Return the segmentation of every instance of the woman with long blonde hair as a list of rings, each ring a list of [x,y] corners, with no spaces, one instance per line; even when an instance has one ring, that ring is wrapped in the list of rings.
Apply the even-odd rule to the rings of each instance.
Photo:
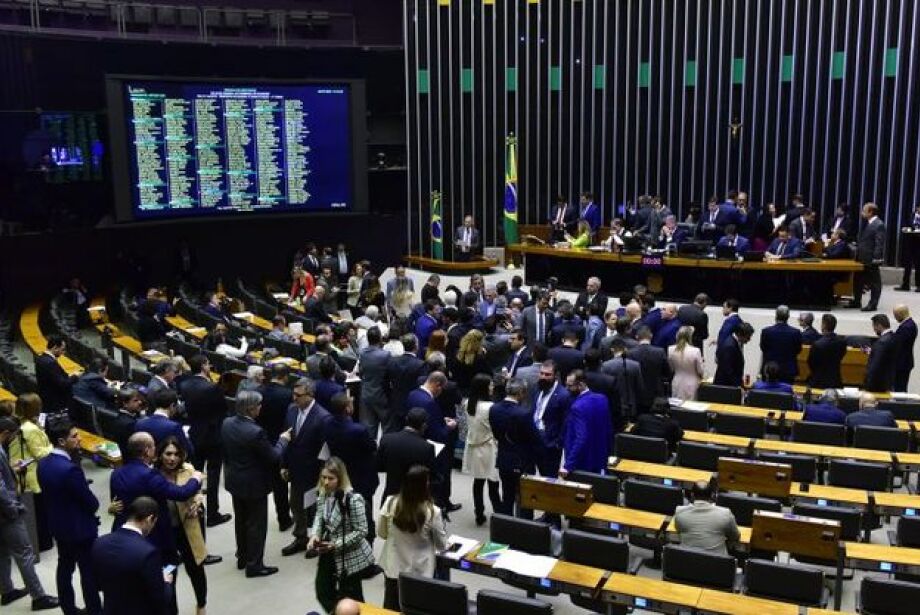
[[[703,375],[703,361],[700,349],[693,345],[692,338],[694,330],[693,326],[683,326],[677,331],[676,343],[668,349],[668,360],[673,373],[671,396],[685,400],[695,400],[696,393]]]
[[[461,338],[456,355],[448,358],[448,365],[452,380],[456,383],[461,395],[466,396],[469,390],[472,379],[477,373],[492,374],[488,363],[483,345],[484,335],[480,330],[472,329]]]

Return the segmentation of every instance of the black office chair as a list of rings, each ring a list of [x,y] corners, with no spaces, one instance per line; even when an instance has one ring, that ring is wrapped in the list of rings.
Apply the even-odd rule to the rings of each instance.
[[[398,581],[400,601],[400,612],[404,615],[468,615],[468,596],[466,586],[459,584],[435,579],[421,575],[403,572],[399,576]]]
[[[666,439],[640,436],[626,433],[620,433],[615,436],[614,455],[621,458],[656,463],[667,463],[670,455]]]
[[[910,432],[896,428],[871,426],[856,426],[853,432],[853,447],[896,452],[907,452],[910,444]]]
[[[708,413],[704,411],[684,409],[677,407],[671,407],[668,414],[679,424],[682,429],[692,431],[708,431],[709,427],[709,417]]]
[[[817,459],[813,457],[802,455],[775,453],[761,453],[757,456],[759,460],[775,463],[790,464],[792,468],[793,480],[797,482],[812,483],[816,482],[817,468]]]
[[[662,561],[663,580],[685,583],[730,591],[734,589],[735,585],[737,563],[734,557],[709,552],[694,548],[677,545],[667,545],[663,548]]]
[[[885,579],[872,576],[867,576],[862,579],[858,601],[858,609],[862,615],[915,615],[920,601],[920,584],[903,581]]]
[[[568,481],[583,483],[591,485],[594,502],[611,505],[618,505],[619,501],[620,483],[617,477],[581,471],[573,471],[567,477]]]
[[[839,521],[841,526],[840,540],[845,541],[858,541],[860,532],[862,512],[856,508],[837,506],[823,506],[816,504],[798,503],[793,506],[793,514]],[[802,561],[806,561],[801,558],[796,558]]]
[[[771,391],[752,390],[748,392],[745,401],[745,405],[755,407],[776,409],[779,410],[796,410],[796,404],[794,395],[790,393]]]
[[[873,491],[886,491],[890,483],[891,477],[891,467],[885,464],[837,459],[832,459],[829,464],[828,479],[828,485]]]
[[[755,496],[750,496],[738,493],[727,492],[720,492],[717,497],[717,505],[725,507],[732,511],[738,525],[746,527],[750,527],[753,522],[753,513],[758,510],[776,512],[781,512],[782,508],[782,504],[780,501],[768,498]]]
[[[577,530],[567,529],[562,534],[562,557],[565,561],[615,572],[628,572],[634,575],[642,561],[638,559],[635,566],[630,565],[629,545],[626,539],[602,536]],[[608,613],[608,604],[603,601],[574,594],[570,594],[570,600],[574,605],[598,613]],[[615,613],[624,614],[628,611],[626,606],[614,605]]]
[[[691,468],[709,471],[718,471],[718,461],[720,457],[727,457],[731,455],[731,451],[728,447],[717,445],[684,441],[679,441],[677,451],[677,464],[681,466]]]
[[[887,410],[891,412],[895,419],[900,420],[920,420],[920,402],[910,401],[880,400],[878,403],[878,410]]]
[[[745,567],[744,594],[803,605],[822,607],[827,606],[827,593],[824,587],[824,572],[814,567],[790,563],[780,563],[758,559],[749,559]]]
[[[71,420],[77,427],[94,433],[98,433],[93,405],[86,401],[76,397],[72,397],[69,404],[69,415]]]
[[[716,432],[722,434],[760,439],[764,438],[766,433],[766,420],[763,418],[732,414],[716,414],[713,419],[713,427]]]
[[[792,441],[813,444],[837,446],[846,446],[846,428],[842,425],[826,423],[805,421],[798,421],[793,423],[792,428]]]
[[[679,487],[660,484],[629,478],[623,482],[624,490],[624,506],[667,515],[673,515],[677,507],[684,504],[683,490]]]
[[[734,387],[717,385],[702,383],[697,390],[697,401],[738,405],[743,404],[743,389],[740,387]]]
[[[245,373],[248,368],[248,364],[245,362],[232,357],[226,356],[224,359],[223,371],[241,371]]]
[[[914,516],[901,516],[898,520],[896,532],[889,531],[889,539],[892,544],[903,547],[912,548],[920,548],[920,517]],[[920,582],[920,575],[909,574],[905,573],[896,573],[895,578],[899,580],[909,581],[915,583]]]
[[[477,615],[552,615],[553,611],[552,605],[541,600],[519,597],[491,590],[480,590],[477,596]]]
[[[493,513],[490,519],[490,532],[489,541],[508,545],[512,549],[523,551],[531,554],[548,556],[552,555],[551,524],[541,522],[516,518],[511,516]],[[519,581],[514,578],[502,580],[507,584],[526,591],[529,598],[534,596],[538,593],[548,595],[556,595],[560,593],[558,589],[546,588],[537,584],[532,580]]]

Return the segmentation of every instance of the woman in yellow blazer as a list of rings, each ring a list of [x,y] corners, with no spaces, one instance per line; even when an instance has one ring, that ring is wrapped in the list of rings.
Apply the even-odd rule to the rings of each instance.
[[[45,432],[38,424],[38,418],[42,410],[42,399],[35,393],[25,393],[16,398],[15,413],[21,425],[21,431],[9,442],[9,457],[11,465],[15,471],[19,465],[27,464],[24,470],[17,473],[19,493],[31,493],[35,505],[32,511],[34,519],[29,521],[34,523],[36,528],[39,552],[53,548],[53,540],[48,527],[41,490],[37,476],[38,461],[51,453],[53,447]]]

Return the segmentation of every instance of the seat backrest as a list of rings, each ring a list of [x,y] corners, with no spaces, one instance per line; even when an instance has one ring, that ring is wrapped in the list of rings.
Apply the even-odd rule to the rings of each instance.
[[[776,409],[780,410],[793,410],[796,408],[794,394],[775,391],[752,390],[748,392],[744,405],[755,407]]]
[[[713,420],[713,425],[716,432],[722,434],[754,438],[764,438],[766,431],[766,420],[763,418],[732,414],[716,414]]]
[[[248,364],[244,361],[242,361],[232,357],[226,356],[224,359],[224,367],[223,371],[241,371],[245,373],[248,368]]]
[[[914,516],[902,516],[898,518],[897,531],[897,541],[899,546],[914,548],[920,548],[920,517]]]
[[[878,403],[878,410],[887,410],[891,412],[895,419],[900,420],[920,420],[920,402],[912,401],[880,400]]]
[[[639,509],[666,515],[673,515],[677,507],[684,504],[683,490],[679,487],[657,484],[630,478],[624,481],[624,503],[626,507]]]
[[[677,407],[671,407],[668,414],[679,424],[682,429],[694,431],[708,431],[709,427],[709,417],[708,413],[704,411],[684,409]]]
[[[858,540],[861,527],[861,510],[854,508],[800,503],[793,506],[793,514],[839,521],[841,526],[840,539],[850,541]]]
[[[711,553],[694,548],[677,545],[667,545],[663,548],[662,559],[662,567],[663,579],[667,581],[685,582],[690,584],[729,590],[733,589],[734,585],[737,565],[734,557]]]
[[[745,568],[745,593],[752,595],[801,604],[818,606],[822,604],[824,591],[824,573],[820,569],[809,566],[787,562],[783,563],[758,559],[749,559]]]
[[[762,497],[750,496],[738,493],[719,493],[717,497],[717,505],[725,507],[731,510],[738,525],[749,527],[753,524],[753,513],[757,510],[777,512],[781,512],[782,506],[780,501]]]
[[[563,532],[562,539],[562,556],[564,560],[582,565],[618,572],[627,572],[629,564],[629,546],[626,538],[604,536],[572,529],[568,529]]]
[[[857,397],[843,396],[837,399],[837,407],[846,414],[850,414],[859,410],[859,398]]]
[[[622,458],[655,463],[666,463],[670,456],[666,439],[641,436],[625,433],[620,433],[615,436],[614,455]]]
[[[86,401],[77,397],[71,397],[69,405],[69,415],[74,424],[79,428],[90,431],[95,432],[95,425],[93,405]]]
[[[811,483],[815,482],[817,467],[817,459],[813,457],[805,455],[801,455],[774,453],[759,453],[757,459],[770,462],[788,464],[792,466],[793,476],[793,480],[797,482]]]
[[[480,590],[477,596],[477,615],[552,615],[553,611],[552,605],[539,599],[523,597],[491,590]]]
[[[914,615],[917,611],[917,606],[920,601],[920,584],[912,582],[892,580],[871,576],[867,576],[862,579],[860,590],[860,600],[859,611],[864,615]]]
[[[729,448],[724,446],[684,441],[678,442],[677,457],[677,461],[678,465],[685,467],[709,471],[717,471],[719,457],[725,457],[730,456],[731,452]]]
[[[802,421],[793,422],[792,429],[792,440],[796,442],[837,446],[846,446],[846,428],[842,425],[818,422]]]
[[[137,368],[131,368],[130,374],[131,382],[138,385],[142,386],[146,386],[152,377],[151,373],[145,370]]]
[[[435,579],[417,574],[404,572],[399,575],[398,582],[400,602],[400,612],[406,615],[468,615],[468,598],[466,586],[459,584]]]
[[[734,387],[721,385],[717,385],[702,383],[699,387],[697,393],[697,400],[701,402],[709,402],[739,405],[743,403],[743,389],[740,387]]]
[[[853,433],[853,447],[896,452],[908,452],[910,440],[910,432],[896,428],[890,427],[868,426],[856,426]]]
[[[618,505],[619,499],[620,484],[618,478],[614,476],[608,476],[589,472],[579,471],[573,471],[567,476],[567,480],[591,485],[594,501],[599,503],[611,505]]]
[[[490,519],[490,541],[503,544],[508,544],[510,548],[537,555],[551,555],[551,524],[522,519],[502,514],[493,514]]]
[[[835,486],[869,490],[874,491],[886,491],[890,481],[890,466],[883,464],[836,459],[831,459],[828,474],[828,484]]]

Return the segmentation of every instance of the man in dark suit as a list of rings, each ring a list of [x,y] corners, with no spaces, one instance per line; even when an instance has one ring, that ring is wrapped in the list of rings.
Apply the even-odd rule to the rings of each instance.
[[[290,499],[291,513],[294,521],[293,541],[282,549],[282,554],[286,556],[306,550],[308,530],[312,525],[316,510],[315,504],[305,505],[305,495],[316,487],[323,462],[318,458],[325,442],[324,438],[326,426],[330,419],[329,412],[315,401],[315,382],[307,378],[302,378],[293,385],[293,403],[288,410],[284,428],[292,433],[291,442],[285,449],[281,459],[282,474],[290,483]],[[308,496],[311,501],[316,499]]]
[[[602,473],[606,470],[610,447],[613,436],[611,421],[604,396],[589,390],[586,384],[583,371],[575,370],[569,374],[566,383],[566,388],[572,397],[571,407],[565,422],[564,437],[565,461],[559,472],[563,477],[574,470],[594,473]]]
[[[384,432],[388,433],[401,430],[405,423],[406,411],[412,407],[407,405],[406,401],[410,394],[418,385],[418,381],[425,373],[425,363],[416,355],[417,341],[413,334],[405,334],[400,339],[405,350],[404,354],[390,358],[385,371],[385,380],[389,391],[389,402],[387,419],[384,424]]]
[[[628,420],[633,420],[638,412],[639,402],[644,393],[644,383],[640,364],[636,361],[625,356],[625,345],[622,340],[616,339],[611,346],[612,358],[602,363],[602,371],[615,379],[620,398],[620,407],[623,417]]]
[[[563,427],[570,403],[570,397],[563,382],[560,381],[560,371],[557,364],[551,359],[541,363],[537,384],[537,389],[531,397],[532,401],[531,407],[532,419],[540,436],[536,462],[537,469],[542,476],[553,478],[558,475],[562,453]]]
[[[591,304],[600,306],[600,313],[603,314],[606,310],[609,299],[601,290],[601,280],[597,277],[593,276],[588,278],[585,291],[579,293],[575,305],[575,311],[578,316],[584,320],[588,318],[588,308]]]
[[[893,428],[897,428],[897,423],[890,411],[878,409],[876,397],[870,393],[861,393],[859,400],[859,410],[846,416],[845,424],[848,430],[849,437],[851,440],[855,428],[859,426],[886,427]]]
[[[380,441],[376,461],[376,470],[386,474],[386,481],[381,500],[400,492],[402,481],[411,466],[418,464],[428,467],[434,480],[438,478],[435,472],[435,448],[423,435],[427,429],[428,413],[422,408],[411,408],[406,415],[406,425],[402,430],[384,434]]]
[[[846,240],[848,235],[843,229],[839,229],[832,234],[824,248],[823,254],[823,258],[831,260],[835,260],[852,259],[852,252],[849,245]]]
[[[841,363],[847,351],[846,338],[835,333],[837,318],[831,314],[823,314],[821,323],[822,335],[812,344],[808,357],[809,377],[808,382],[811,387],[827,389],[839,388],[843,386],[841,374]]]
[[[583,192],[580,198],[579,219],[585,220],[590,226],[592,236],[596,236],[601,224],[601,216],[600,207],[594,201],[594,195],[590,192]]]
[[[315,383],[315,398],[321,406],[328,408],[332,398],[336,395],[346,392],[346,388],[335,380],[336,365],[334,359],[330,356],[325,356],[321,358],[319,367],[320,377]]]
[[[743,322],[735,327],[732,335],[727,338],[717,349],[716,356],[717,368],[712,384],[727,386],[739,387],[743,385],[744,373],[744,364],[743,345],[749,342],[753,334],[753,328],[749,323]]]
[[[794,383],[798,372],[797,358],[802,346],[802,332],[788,324],[789,312],[788,306],[780,305],[775,309],[775,324],[761,329],[760,348],[763,354],[762,366],[772,361],[776,362],[780,369],[779,380],[783,382]]]
[[[906,305],[898,303],[893,310],[894,317],[899,324],[894,333],[897,344],[897,350],[896,371],[894,381],[893,391],[900,392],[906,392],[911,372],[914,366],[913,350],[918,333],[917,325],[912,318]]]
[[[833,217],[829,219],[825,227],[825,235],[828,237],[832,236],[834,232],[840,231],[849,232],[849,227],[848,204],[842,203],[835,208]]]
[[[265,430],[270,443],[274,446],[283,431],[288,409],[293,401],[291,388],[287,385],[290,371],[288,366],[283,363],[276,363],[270,367],[270,378],[258,389],[262,396],[262,408],[256,420],[257,424]],[[280,531],[284,532],[291,528],[293,524],[290,513],[290,506],[287,482],[281,478],[280,472],[274,472],[272,476],[272,490],[276,513]]]
[[[697,236],[703,239],[708,239],[712,241],[716,241],[723,235],[725,227],[729,224],[742,225],[746,219],[733,205],[726,203],[720,204],[715,196],[708,201],[708,206],[701,216],[697,228]]]
[[[200,471],[206,469],[208,480],[206,522],[209,528],[231,520],[231,515],[219,513],[219,496],[220,478],[223,461],[221,442],[221,425],[227,414],[227,403],[219,386],[211,380],[210,363],[206,355],[195,355],[188,361],[192,375],[181,382],[180,393],[184,401],[190,427],[189,434],[195,453],[193,464]]]
[[[708,316],[705,311],[706,308],[709,304],[709,296],[703,292],[696,295],[693,303],[680,306],[677,312],[677,318],[682,325],[694,327],[693,338],[693,344],[702,351],[704,341],[709,337],[708,324]]]
[[[107,381],[109,366],[109,360],[105,357],[94,357],[87,367],[86,371],[77,379],[72,388],[73,396],[95,407],[108,408],[114,408],[116,391],[108,386]]]
[[[422,385],[410,392],[405,405],[407,412],[413,408],[423,408],[428,414],[427,429],[423,435],[429,440],[445,445],[436,458],[436,469],[439,479],[437,486],[431,491],[435,501],[442,509],[449,513],[459,509],[461,505],[454,505],[449,503],[449,493],[447,489],[451,467],[452,451],[449,445],[452,439],[452,433],[456,430],[457,424],[456,419],[445,415],[444,410],[437,399],[448,386],[447,378],[442,371],[434,371],[429,374]]]
[[[162,554],[146,538],[157,524],[160,512],[157,502],[148,497],[139,497],[125,504],[125,524],[111,533],[97,539],[92,547],[92,560],[96,579],[103,594],[105,615],[166,615],[171,599],[175,574],[164,575]]]
[[[96,614],[103,612],[92,565],[91,549],[97,537],[99,521],[97,514],[99,503],[91,491],[80,465],[74,461],[80,455],[80,440],[78,432],[67,417],[52,417],[47,422],[46,429],[49,439],[54,447],[51,453],[40,460],[37,467],[37,476],[47,508],[47,521],[50,532],[56,542],[58,555],[56,578],[58,596],[63,613],[77,613],[72,582],[73,572],[79,566],[83,599],[87,613]]]
[[[789,228],[790,236],[795,238],[802,242],[803,247],[809,243],[813,242],[816,236],[817,228],[815,222],[815,212],[809,208],[804,208],[800,216],[789,223]]]
[[[354,490],[362,495],[366,503],[365,509],[368,523],[368,541],[372,544],[376,535],[373,520],[373,496],[380,483],[376,468],[377,442],[361,424],[354,421],[352,417],[354,412],[352,399],[343,393],[334,396],[329,404],[330,418],[325,427],[324,438],[330,454],[342,460],[346,467]]]
[[[532,415],[522,404],[526,394],[526,385],[518,379],[510,379],[506,384],[504,399],[492,405],[488,419],[494,436],[498,444],[496,463],[502,485],[502,514],[514,515],[514,504],[519,492],[521,474],[534,472],[540,440]],[[522,511],[519,505],[518,510],[519,517]]]
[[[629,335],[629,331],[631,323],[628,317],[617,317],[613,311],[606,314],[606,327],[605,335],[598,344],[598,348],[601,352],[602,359],[611,357],[611,348],[615,340],[621,340],[624,345],[627,349],[634,347],[638,343],[634,338]]]
[[[897,367],[898,349],[898,341],[890,329],[890,322],[886,314],[877,314],[872,317],[872,327],[878,338],[872,343],[865,375],[864,390],[872,392],[888,392],[892,390]]]
[[[718,240],[717,246],[725,246],[734,248],[736,254],[741,255],[748,251],[749,247],[749,240],[743,236],[739,235],[736,225],[730,224],[725,227],[725,235]]]
[[[649,412],[655,398],[664,395],[664,381],[670,379],[670,370],[666,350],[651,344],[652,335],[650,330],[644,326],[639,328],[637,335],[638,345],[625,353],[626,358],[635,360],[639,364],[643,380],[643,387],[638,399],[638,413],[644,413]]]
[[[516,329],[509,335],[509,343],[511,354],[504,368],[506,370],[509,377],[515,377],[518,369],[533,364],[532,354],[527,345],[524,333],[521,329]]]
[[[768,261],[775,261],[799,258],[803,248],[802,242],[796,238],[791,236],[787,227],[781,226],[777,231],[777,236],[771,243],[767,249],[764,258]]]
[[[553,208],[549,221],[551,232],[551,238],[555,241],[562,241],[567,233],[572,235],[575,231],[576,225],[578,218],[578,212],[576,207],[568,205],[567,200],[561,195],[556,197],[556,203]]]
[[[863,264],[864,268],[863,272],[856,275],[854,282],[854,307],[861,307],[863,288],[868,287],[870,291],[869,303],[861,310],[869,312],[876,311],[880,297],[882,284],[881,279],[880,266],[884,264],[887,228],[885,224],[878,216],[878,207],[873,203],[866,203],[863,207],[861,214],[862,218],[866,221],[859,233],[857,240],[857,261]]]
[[[522,311],[521,318],[521,327],[524,331],[528,345],[532,345],[534,342],[549,343],[549,333],[552,329],[554,322],[554,314],[549,308],[549,294],[545,291],[540,291],[535,300],[535,304],[527,307]]]
[[[463,221],[463,225],[457,228],[454,235],[454,260],[462,262],[468,262],[472,256],[478,252],[480,245],[480,235],[478,229],[475,228],[472,215],[466,215]]]
[[[315,322],[319,322],[331,324],[332,320],[326,309],[324,302],[325,298],[325,287],[317,285],[311,297],[307,299],[304,305],[304,316],[311,319]]]
[[[261,409],[262,395],[255,391],[241,391],[237,396],[235,415],[226,419],[221,426],[221,436],[227,459],[226,488],[233,498],[237,568],[241,570],[245,569],[247,577],[257,577],[268,576],[277,572],[277,567],[266,566],[263,559],[267,528],[267,496],[272,491],[273,474],[277,473],[282,456],[291,440],[291,429],[282,432],[276,444],[272,445],[265,430],[256,423]]]
[[[558,371],[559,378],[562,379],[571,371],[575,369],[582,369],[584,365],[584,355],[582,351],[577,348],[579,343],[577,333],[573,330],[568,330],[563,333],[562,345],[550,349],[548,353],[549,359],[553,361]]]
[[[725,317],[719,331],[718,336],[716,341],[717,347],[726,339],[731,335],[735,327],[743,321],[739,315],[740,303],[737,299],[729,298],[723,304],[722,312]]]
[[[620,406],[620,398],[615,378],[601,371],[602,357],[599,349],[589,349],[585,354],[585,382],[590,390],[603,395],[607,398],[608,408],[614,432],[620,431],[624,423]]]
[[[186,451],[189,458],[194,458],[194,448],[187,438],[181,425],[173,419],[178,411],[178,396],[173,390],[165,389],[157,392],[151,396],[149,402],[155,410],[145,418],[138,420],[135,424],[135,432],[148,432],[153,438],[157,446],[169,436],[174,436]]]
[[[814,315],[810,312],[800,312],[798,318],[798,322],[802,335],[802,341],[803,345],[811,345],[818,339],[820,335],[813,325],[814,323]]]
[[[386,375],[389,365],[392,359],[389,353],[383,349],[380,329],[375,326],[369,329],[366,337],[368,345],[361,353],[359,361],[359,370],[361,378],[360,399],[359,411],[361,422],[366,426],[372,437],[376,438],[378,429],[382,425],[385,433],[389,422],[393,420],[392,406],[387,407],[388,383]]]
[[[838,394],[834,389],[826,389],[816,403],[806,405],[803,415],[804,421],[844,425],[847,414],[837,407]]]
[[[66,349],[66,343],[63,337],[59,335],[53,334],[47,337],[47,348],[45,352],[35,357],[35,372],[39,396],[42,398],[44,411],[48,413],[54,413],[66,410],[71,397],[72,387],[76,377],[69,377],[57,361],[64,353]]]

